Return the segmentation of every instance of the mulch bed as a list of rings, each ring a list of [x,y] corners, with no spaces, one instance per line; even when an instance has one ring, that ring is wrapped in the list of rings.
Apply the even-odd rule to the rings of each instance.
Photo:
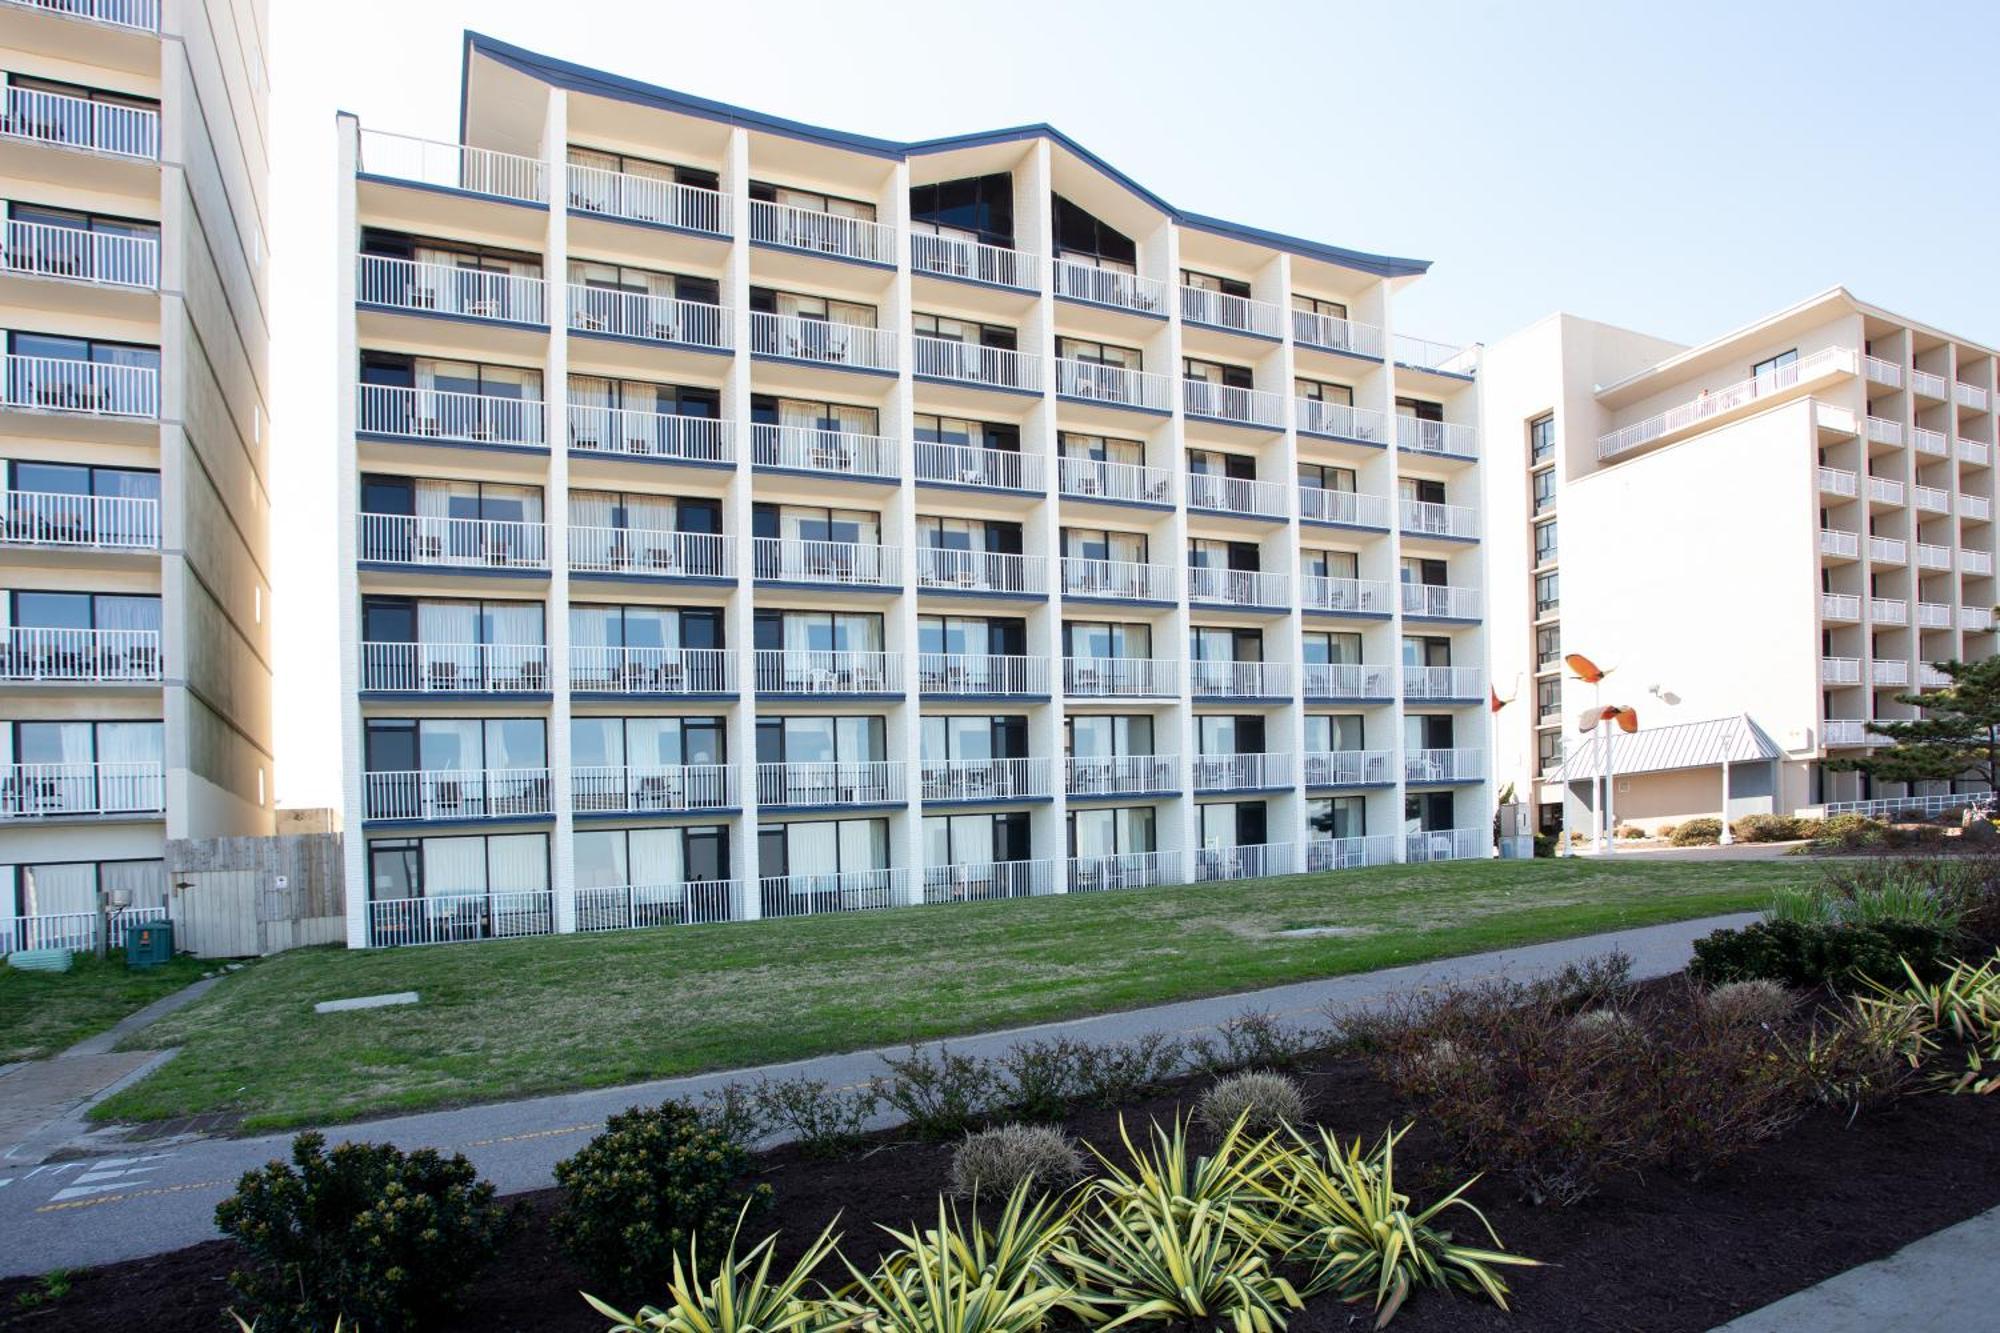
[[[1470,1330],[1703,1330],[2000,1204],[2000,1097],[1916,1096],[1850,1123],[1844,1113],[1816,1112],[1771,1144],[1700,1183],[1665,1176],[1630,1182],[1567,1210],[1520,1202],[1498,1179],[1480,1183],[1472,1193],[1509,1248],[1553,1265],[1506,1273],[1516,1292],[1515,1314],[1436,1293],[1420,1293],[1391,1326],[1400,1333]],[[762,1176],[776,1192],[768,1224],[782,1229],[787,1254],[794,1253],[839,1213],[848,1257],[865,1266],[885,1245],[875,1225],[933,1218],[950,1150],[884,1138],[849,1159],[822,1163],[785,1148],[761,1158]],[[65,1300],[31,1313],[17,1313],[16,1299],[33,1281],[0,1281],[0,1327],[25,1330],[143,1328],[158,1333],[223,1330],[233,1243],[215,1241],[162,1256],[78,1273]],[[454,1330],[600,1332],[606,1325],[575,1294],[586,1284],[549,1237],[547,1222],[559,1199],[552,1189],[518,1196],[523,1221],[483,1274]],[[1305,1062],[1316,1117],[1343,1134],[1374,1138],[1401,1113],[1394,1096],[1357,1059],[1328,1057]],[[1442,1146],[1419,1125],[1398,1150],[1399,1179],[1421,1197],[1449,1178],[1439,1167]],[[1290,1321],[1296,1333],[1367,1328],[1368,1309],[1319,1299]],[[1136,1137],[1148,1115],[1168,1118],[1203,1085],[1191,1079],[1170,1095],[1127,1109]],[[1117,1144],[1116,1115],[1089,1111],[1071,1120],[1070,1131],[1101,1146]]]

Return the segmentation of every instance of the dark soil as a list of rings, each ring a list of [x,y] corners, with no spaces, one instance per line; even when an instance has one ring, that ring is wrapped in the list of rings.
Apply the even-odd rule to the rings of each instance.
[[[1394,1322],[1397,1333],[1469,1330],[1703,1330],[2000,1204],[2000,1097],[1923,1095],[1849,1122],[1844,1114],[1816,1112],[1771,1144],[1700,1183],[1664,1176],[1629,1182],[1568,1210],[1528,1205],[1495,1179],[1472,1191],[1509,1249],[1546,1261],[1549,1268],[1508,1271],[1517,1296],[1512,1317],[1467,1299],[1422,1292]],[[781,1229],[786,1254],[795,1253],[839,1213],[846,1255],[864,1267],[886,1245],[878,1225],[933,1218],[949,1148],[883,1138],[848,1159],[822,1163],[785,1148],[760,1159],[760,1174],[776,1192],[769,1224]],[[225,1317],[233,1243],[216,1241],[162,1256],[78,1273],[63,1300],[22,1313],[17,1298],[38,1284],[22,1280],[0,1281],[0,1327],[30,1331],[141,1328],[157,1333],[234,1329]],[[576,1294],[587,1285],[550,1238],[548,1220],[558,1201],[553,1190],[517,1196],[522,1223],[481,1277],[454,1331],[569,1330],[598,1333],[606,1326]],[[1357,1060],[1329,1057],[1306,1064],[1317,1118],[1345,1135],[1375,1136],[1403,1114],[1391,1093]],[[1417,1126],[1398,1151],[1399,1178],[1420,1197],[1450,1181],[1439,1143]],[[1367,1310],[1321,1299],[1293,1317],[1294,1333],[1367,1328]],[[1096,1110],[1075,1117],[1072,1132],[1103,1147],[1117,1142],[1116,1115]],[[1127,1109],[1136,1130],[1149,1114],[1165,1118],[1202,1086],[1192,1079],[1172,1095]]]

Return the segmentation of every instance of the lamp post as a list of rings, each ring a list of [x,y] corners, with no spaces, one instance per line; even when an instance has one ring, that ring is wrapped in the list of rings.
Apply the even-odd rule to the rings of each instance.
[[[1634,733],[1638,728],[1637,711],[1629,705],[1604,705],[1601,700],[1601,684],[1608,672],[1581,654],[1569,654],[1564,659],[1577,680],[1593,685],[1593,706],[1577,715],[1578,733],[1590,735],[1598,757],[1596,781],[1602,781],[1601,797],[1594,792],[1593,808],[1596,847],[1601,854],[1615,853],[1614,804],[1615,732]],[[1599,729],[1598,723],[1608,721],[1616,725]]]

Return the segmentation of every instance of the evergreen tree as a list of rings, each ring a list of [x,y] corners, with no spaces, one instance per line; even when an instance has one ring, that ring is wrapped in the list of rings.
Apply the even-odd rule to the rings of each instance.
[[[1871,721],[1866,730],[1891,742],[1867,758],[1838,761],[1828,767],[1861,771],[1882,782],[1907,783],[1975,778],[2000,791],[2000,656],[1977,662],[1943,661],[1934,666],[1949,679],[1949,685],[1921,693],[1898,695],[1897,701],[1915,707],[1919,715],[1913,719]]]

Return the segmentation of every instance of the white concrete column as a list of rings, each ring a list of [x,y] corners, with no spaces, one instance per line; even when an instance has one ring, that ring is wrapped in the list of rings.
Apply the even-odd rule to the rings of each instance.
[[[1062,620],[1060,459],[1055,392],[1055,319],[1050,147],[1047,139],[1036,137],[1021,167],[1021,182],[1017,189],[1015,246],[1022,252],[1040,257],[1041,283],[1037,303],[1030,314],[1022,349],[1041,358],[1043,394],[1028,416],[1022,447],[1044,457],[1046,487],[1039,525],[1031,518],[1024,548],[1045,560],[1051,598],[1028,616],[1027,652],[1048,664],[1051,702],[1031,708],[1029,720],[1029,754],[1048,759],[1053,800],[1030,813],[1032,856],[1053,861],[1053,891],[1067,893],[1067,821],[1064,752],[1064,709],[1061,628]]]
[[[1402,543],[1399,489],[1401,462],[1396,439],[1395,404],[1395,354],[1391,284],[1387,279],[1377,281],[1376,290],[1381,316],[1383,356],[1377,401],[1368,405],[1384,414],[1389,513],[1389,578],[1391,583],[1390,666],[1392,761],[1395,780],[1390,811],[1394,861],[1401,863],[1407,859],[1407,844],[1403,834],[1403,813],[1406,797],[1405,697],[1403,683],[1402,644],[1404,632],[1401,588]]]
[[[1178,743],[1176,785],[1181,795],[1163,811],[1157,822],[1161,851],[1179,849],[1181,880],[1193,881],[1199,849],[1199,818],[1194,785],[1195,754],[1198,742],[1193,705],[1192,684],[1187,457],[1181,316],[1178,288],[1180,264],[1178,227],[1170,223],[1161,226],[1156,243],[1141,255],[1141,268],[1167,284],[1166,373],[1170,387],[1169,467],[1175,479],[1176,502],[1169,529],[1169,558],[1176,571],[1177,603],[1164,644],[1155,639],[1154,656],[1178,661],[1179,694],[1174,708],[1164,719],[1164,731]]]
[[[900,594],[889,611],[887,635],[891,649],[900,648],[902,667],[901,701],[890,705],[891,716],[886,729],[890,759],[902,759],[905,768],[908,805],[891,816],[891,865],[909,868],[905,902],[921,904],[925,863],[923,829],[920,682],[918,654],[916,458],[914,436],[914,367],[913,296],[910,260],[909,168],[906,160],[895,161],[881,214],[895,226],[898,243],[894,284],[882,315],[896,334],[897,375],[884,421],[896,444],[899,483],[885,518],[883,540],[900,546]]]
[[[1286,493],[1287,527],[1284,539],[1291,591],[1290,611],[1280,637],[1292,675],[1291,702],[1267,733],[1266,748],[1291,754],[1293,790],[1287,802],[1280,802],[1283,818],[1272,822],[1272,839],[1293,843],[1293,871],[1306,870],[1307,849],[1312,833],[1307,816],[1308,801],[1304,768],[1305,745],[1302,636],[1305,631],[1303,615],[1303,530],[1298,468],[1299,452],[1296,409],[1293,404],[1296,370],[1294,335],[1290,306],[1292,288],[1291,255],[1280,253],[1274,262],[1276,291],[1270,298],[1280,307],[1281,343],[1277,360],[1279,380],[1275,390],[1283,396],[1285,429],[1277,466]]]
[[[556,933],[576,931],[576,899],[570,729],[571,690],[569,609],[567,366],[567,95],[564,89],[549,87],[542,150],[549,200],[544,273],[547,284],[546,313],[550,330],[544,383],[545,437],[550,443],[545,509],[550,590],[545,627],[552,697],[547,736],[551,799],[555,816],[550,868]]]
[[[342,788],[342,820],[347,944],[352,949],[369,945],[369,901],[372,889],[368,874],[367,840],[364,833],[365,795],[363,728],[360,703],[360,606],[358,568],[358,452],[355,438],[358,353],[354,299],[358,236],[355,179],[359,153],[357,118],[343,113],[335,121],[337,163],[335,248],[336,370],[334,406],[337,590]]]
[[[719,185],[729,204],[731,243],[719,292],[733,326],[733,349],[722,395],[721,414],[735,434],[735,471],[725,493],[723,528],[737,546],[737,577],[725,613],[725,644],[736,658],[739,690],[726,715],[726,752],[738,771],[743,810],[730,851],[730,872],[740,885],[735,911],[743,920],[760,917],[755,707],[753,491],[752,470],[749,205],[749,136],[740,125],[731,129]]]

